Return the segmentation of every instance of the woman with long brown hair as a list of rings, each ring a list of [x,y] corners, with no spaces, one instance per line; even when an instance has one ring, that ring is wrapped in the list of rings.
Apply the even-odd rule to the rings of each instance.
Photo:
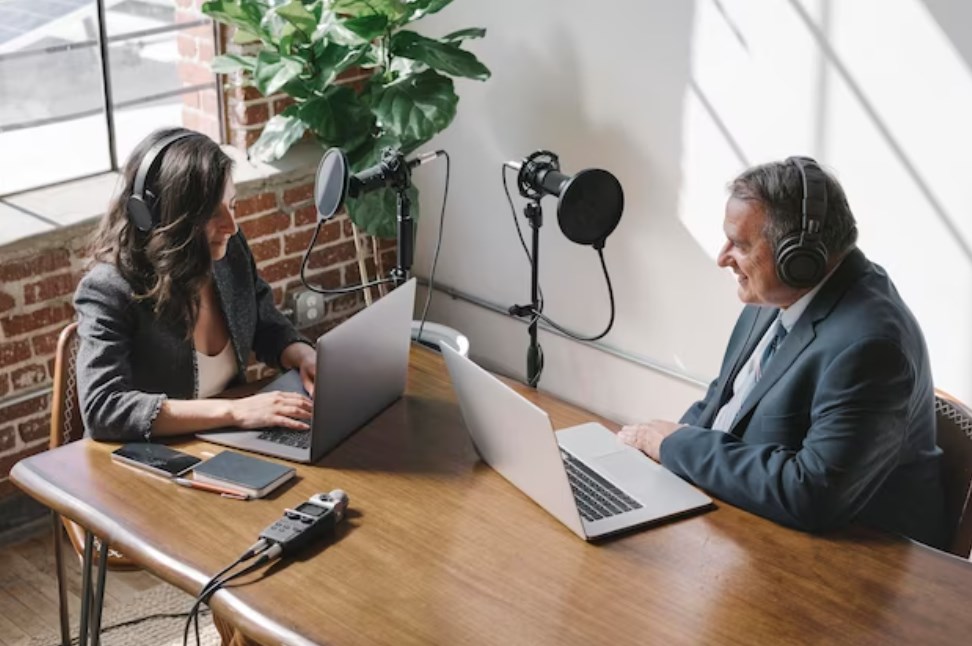
[[[87,433],[96,440],[147,440],[153,436],[181,434],[223,427],[307,429],[312,407],[308,396],[273,391],[233,400],[210,398],[227,387],[242,382],[250,353],[272,366],[299,370],[306,389],[312,393],[316,358],[314,350],[275,306],[270,286],[258,275],[252,255],[234,220],[235,195],[230,158],[207,136],[184,129],[165,129],[154,132],[137,147],[123,169],[119,191],[93,237],[91,268],[78,285],[74,300],[79,319],[78,384],[81,411]]]

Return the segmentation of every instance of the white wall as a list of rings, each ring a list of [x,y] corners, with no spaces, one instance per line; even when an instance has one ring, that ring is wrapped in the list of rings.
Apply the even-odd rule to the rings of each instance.
[[[732,276],[716,267],[726,183],[746,166],[795,154],[811,154],[839,175],[858,219],[861,249],[872,259],[886,267],[924,328],[938,386],[972,402],[972,89],[972,7],[961,0],[735,0],[582,2],[575,0],[457,0],[439,14],[421,21],[423,32],[437,36],[467,26],[487,27],[487,38],[467,44],[494,72],[488,82],[457,81],[460,101],[457,120],[431,144],[447,149],[453,157],[452,179],[437,280],[491,302],[508,305],[529,300],[529,266],[518,241],[501,182],[501,164],[543,148],[559,153],[565,173],[598,166],[614,172],[625,189],[626,213],[605,249],[618,303],[617,322],[605,343],[706,382],[716,375],[730,329],[740,309]],[[690,383],[541,331],[547,363],[540,386],[619,421],[679,416],[702,391]],[[595,252],[568,242],[557,228],[554,198],[546,198],[541,244],[541,281],[546,297],[546,313],[561,324],[589,334],[602,330],[608,316],[607,297]],[[429,318],[457,327],[471,338],[473,356],[492,369],[524,377],[527,334],[524,324],[438,293]],[[415,272],[427,277],[435,240],[442,178],[436,166],[425,166],[413,176],[424,192]]]

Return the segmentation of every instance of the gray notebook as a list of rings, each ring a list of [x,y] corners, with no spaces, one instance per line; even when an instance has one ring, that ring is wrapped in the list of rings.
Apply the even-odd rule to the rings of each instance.
[[[294,467],[286,466],[260,458],[226,450],[199,464],[193,470],[193,480],[231,488],[256,498],[264,496],[295,476],[296,471]]]

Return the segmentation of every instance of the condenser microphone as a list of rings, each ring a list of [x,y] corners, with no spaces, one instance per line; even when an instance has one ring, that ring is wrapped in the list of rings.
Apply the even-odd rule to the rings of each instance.
[[[408,181],[411,170],[419,166],[430,162],[444,154],[442,150],[420,154],[407,160],[399,152],[392,149],[386,149],[382,154],[382,159],[378,164],[354,174],[350,179],[349,183],[348,196],[355,198],[382,187]]]
[[[561,173],[558,155],[542,150],[533,153],[521,162],[504,161],[504,166],[517,170],[517,182],[520,193],[524,198],[539,201],[545,194],[558,197],[557,215],[560,227],[565,236],[575,243],[603,247],[605,240],[618,225],[623,211],[624,197],[620,183],[614,175],[603,169],[585,169],[572,176]]]
[[[445,154],[444,150],[421,153],[407,160],[396,149],[388,148],[382,151],[381,161],[377,164],[354,174],[350,173],[350,164],[344,151],[339,148],[330,148],[325,153],[319,165],[315,180],[315,202],[320,220],[327,220],[341,211],[347,198],[355,198],[385,186],[393,186],[407,188],[411,170],[419,166],[429,163]]]

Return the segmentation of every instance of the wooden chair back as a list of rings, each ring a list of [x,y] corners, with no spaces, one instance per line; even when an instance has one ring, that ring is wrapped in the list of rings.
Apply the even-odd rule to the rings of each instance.
[[[964,558],[972,558],[972,509],[969,504],[972,491],[972,409],[944,391],[936,390],[937,443],[943,451],[943,480],[949,536],[948,551]]]
[[[51,408],[51,417],[50,448],[54,448],[82,438],[84,433],[77,388],[77,376],[78,322],[72,322],[65,327],[59,336],[55,357],[53,392]],[[85,535],[85,530],[74,522],[62,516],[63,525],[74,549],[80,559],[83,554]],[[110,569],[133,569],[138,568],[131,560],[109,547],[107,564]]]

